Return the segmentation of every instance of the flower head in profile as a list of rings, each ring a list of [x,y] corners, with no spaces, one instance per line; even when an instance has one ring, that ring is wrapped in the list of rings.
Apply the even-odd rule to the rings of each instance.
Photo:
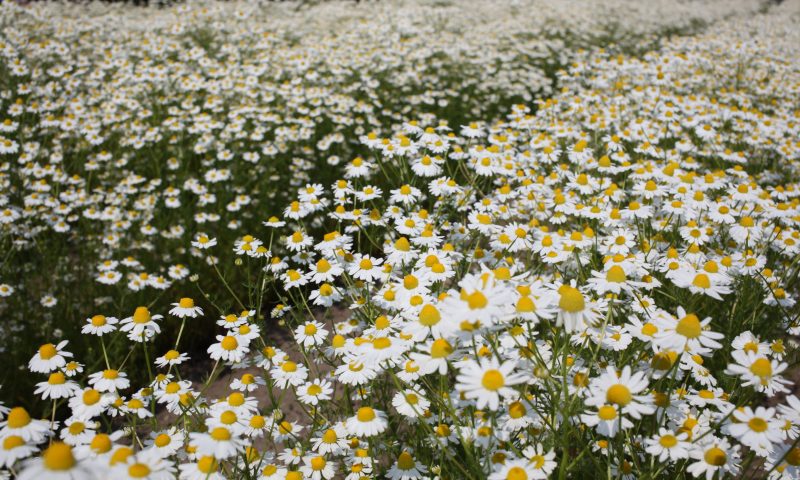
[[[36,373],[49,373],[53,371],[66,366],[66,358],[70,358],[74,355],[64,349],[68,343],[66,339],[55,345],[49,343],[41,345],[29,362],[29,371]]]
[[[201,307],[195,305],[194,299],[187,297],[183,297],[177,302],[172,304],[173,308],[169,312],[170,314],[180,318],[195,318],[203,315],[203,311]]]
[[[142,342],[148,341],[162,331],[157,321],[164,317],[161,315],[152,315],[147,307],[139,306],[130,317],[127,317],[120,322],[120,331],[127,332],[128,337],[131,341]]]
[[[569,284],[562,284],[555,289],[558,309],[556,317],[556,324],[563,327],[567,333],[581,332],[590,326],[595,326],[598,322],[600,317],[599,310],[603,304],[595,302],[577,287],[574,280]]]
[[[388,424],[386,413],[368,406],[362,406],[357,411],[355,415],[346,419],[346,427],[349,434],[359,437],[371,437],[380,434],[387,428]]]

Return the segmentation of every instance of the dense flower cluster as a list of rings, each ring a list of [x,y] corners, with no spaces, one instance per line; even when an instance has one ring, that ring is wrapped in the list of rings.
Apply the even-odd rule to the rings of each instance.
[[[0,311],[4,318],[0,330],[12,339],[2,347],[18,365],[31,349],[30,336],[13,335],[23,329],[41,338],[76,338],[81,325],[65,319],[83,318],[87,305],[113,305],[118,316],[194,274],[216,275],[209,265],[219,258],[198,254],[214,242],[231,243],[261,217],[280,213],[293,189],[311,181],[327,184],[337,179],[344,163],[370,153],[358,139],[364,135],[390,135],[408,118],[428,123],[434,118],[456,126],[473,121],[484,126],[503,116],[512,104],[550,96],[559,70],[586,48],[599,44],[637,51],[658,43],[665,33],[687,33],[727,15],[751,12],[759,6],[749,1],[687,2],[678,7],[619,0],[612,2],[527,2],[417,3],[371,2],[353,9],[351,3],[328,2],[312,7],[289,3],[183,3],[164,9],[131,9],[124,5],[94,4],[76,9],[71,4],[2,2],[0,9],[0,233]]]
[[[27,363],[50,418],[40,419],[23,407],[2,408],[0,465],[22,478],[359,479],[610,477],[637,478],[765,476],[774,480],[800,478],[800,398],[793,395],[790,364],[796,363],[800,259],[800,9],[790,3],[749,19],[717,19],[735,7],[710,4],[699,18],[718,20],[703,34],[672,38],[651,51],[629,56],[612,49],[573,50],[560,60],[553,93],[546,75],[510,53],[517,48],[491,33],[501,25],[513,35],[540,24],[520,53],[550,48],[552,22],[533,21],[534,13],[513,5],[469,36],[455,31],[432,37],[428,18],[454,10],[420,5],[400,22],[378,5],[372,17],[353,16],[329,5],[319,7],[330,24],[343,23],[341,34],[311,45],[305,32],[323,29],[317,16],[305,26],[279,19],[268,31],[253,31],[249,13],[200,29],[216,12],[186,11],[194,28],[155,23],[135,33],[121,29],[96,34],[74,23],[63,33],[109,64],[55,40],[41,55],[75,52],[74,73],[94,88],[66,90],[72,81],[15,84],[72,110],[29,128],[24,138],[46,138],[61,147],[6,142],[10,191],[0,221],[21,246],[52,230],[102,236],[105,247],[96,263],[95,280],[139,301],[134,309],[102,297],[82,313],[81,333],[101,346],[97,369],[80,363],[67,340],[42,344]],[[481,79],[464,112],[484,114],[483,121],[439,122],[457,96],[456,64],[468,80]],[[156,257],[187,253],[213,274],[191,275],[187,267],[169,262],[153,275],[123,250],[135,247]],[[255,180],[271,174],[289,186],[285,210],[259,219],[268,190]],[[283,155],[307,155],[331,164],[329,180],[297,166],[280,174],[273,163]],[[200,328],[217,332],[203,359],[181,350],[185,330]],[[631,36],[653,28],[680,28],[681,20],[666,13],[655,20],[632,9]],[[69,176],[56,165],[110,141],[116,150],[85,155],[85,175]],[[496,120],[484,102],[498,102],[501,90],[526,100]],[[19,114],[3,124],[12,139],[33,100],[15,102]],[[578,43],[599,34],[598,24],[587,22],[570,38]],[[189,376],[188,362],[207,364],[211,372],[203,382]],[[146,39],[129,51],[109,40],[127,35]],[[183,245],[184,251],[158,252],[158,236]],[[503,73],[476,73],[488,59],[501,60]],[[486,11],[477,10],[443,22],[470,24]],[[192,222],[176,217],[183,202],[197,206]],[[275,325],[286,326],[292,341],[276,344]],[[346,27],[362,21],[398,34]],[[3,51],[36,50],[32,43],[12,42]],[[109,345],[125,343],[124,359],[108,355]],[[334,143],[345,149],[336,162],[324,153]],[[147,384],[132,383],[132,370],[147,371]],[[69,299],[42,297],[39,311]],[[176,153],[162,166],[154,148]],[[12,284],[2,284],[0,296],[19,296]],[[561,6],[552,15],[591,14]],[[158,294],[171,296],[173,304],[159,308]],[[476,46],[486,34],[489,48],[476,55]],[[178,326],[175,340],[162,334],[168,326]],[[282,299],[270,312],[266,301],[276,295]],[[188,48],[184,34],[205,45]],[[332,128],[330,137],[318,138],[318,128]],[[90,177],[105,182],[87,192]],[[125,165],[158,168],[137,173]],[[0,6],[22,17],[28,11]]]

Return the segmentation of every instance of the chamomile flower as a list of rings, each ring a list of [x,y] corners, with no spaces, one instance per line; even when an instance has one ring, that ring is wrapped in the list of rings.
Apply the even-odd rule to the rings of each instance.
[[[170,314],[178,317],[179,318],[195,318],[203,315],[203,309],[197,306],[192,298],[184,297],[179,300],[179,302],[172,304],[173,308],[169,312]]]
[[[163,315],[152,315],[147,307],[141,306],[137,307],[133,315],[124,319],[120,323],[120,331],[127,332],[128,337],[131,341],[142,342],[149,340],[161,331],[160,327],[156,321],[161,319]]]
[[[386,477],[393,480],[414,480],[424,478],[428,472],[428,470],[426,466],[418,462],[408,450],[403,450],[398,456],[395,462],[386,473]]]
[[[217,459],[225,459],[236,455],[242,451],[244,447],[242,440],[236,437],[232,431],[228,428],[223,426],[218,426],[205,433],[190,433],[190,443],[196,446],[198,454],[205,456],[212,456]]]
[[[182,448],[184,444],[184,437],[177,428],[174,427],[168,430],[157,432],[151,432],[147,441],[146,444],[148,446],[161,457],[166,458],[172,456]]]
[[[368,254],[353,262],[352,266],[349,268],[348,272],[354,279],[369,282],[376,280],[382,276],[383,272],[380,266],[382,264],[383,260],[379,258],[371,257]]]
[[[342,423],[337,423],[330,426],[312,438],[312,449],[322,454],[334,454],[346,450],[348,447],[346,426]]]
[[[385,413],[368,406],[363,406],[359,408],[354,416],[347,418],[346,423],[347,432],[358,437],[369,437],[377,435],[381,433],[387,428],[388,424]]]
[[[392,405],[399,414],[409,418],[417,418],[425,414],[430,405],[430,401],[425,398],[420,392],[411,389],[407,389],[396,393],[392,400]]]
[[[521,373],[515,373],[516,363],[511,361],[501,363],[494,358],[479,363],[473,360],[460,363],[456,388],[463,393],[467,399],[475,399],[477,408],[482,409],[487,407],[491,410],[498,410],[501,398],[515,398],[519,393],[511,387],[525,381],[525,375]]]
[[[749,447],[762,456],[766,456],[773,450],[773,445],[782,441],[782,435],[780,429],[783,423],[775,417],[775,409],[771,408],[758,407],[754,410],[747,406],[733,411],[733,416],[736,421],[728,426],[731,435],[735,437],[744,445]]]
[[[127,373],[112,369],[105,369],[105,370],[93,373],[89,377],[89,385],[100,392],[114,392],[118,390],[125,390],[130,386],[130,382],[127,377]]]
[[[229,335],[223,336],[218,334],[216,337],[217,342],[208,347],[207,351],[210,357],[215,360],[219,360],[231,362],[239,362],[243,359],[245,354],[250,351],[247,344],[237,339],[237,337]]]
[[[320,322],[311,320],[302,325],[298,326],[295,330],[295,337],[298,343],[305,348],[320,345],[324,342],[329,332],[324,328],[324,324]]]
[[[695,448],[689,449],[689,457],[695,461],[687,467],[687,472],[698,478],[703,477],[710,480],[716,476],[726,474],[731,475],[737,473],[738,469],[738,446],[733,446],[726,440],[710,436],[705,439]]]
[[[163,355],[157,358],[154,363],[160,367],[167,367],[169,366],[180,365],[190,358],[186,353],[182,353],[175,350],[169,350]]]
[[[44,478],[49,478],[55,480],[96,479],[104,477],[103,469],[96,465],[75,459],[72,447],[65,443],[59,442],[54,442],[44,450],[41,457],[27,461],[17,476],[21,480],[34,480]]]
[[[742,378],[744,386],[752,386],[758,391],[771,395],[777,392],[785,392],[790,382],[779,375],[788,368],[786,364],[751,351],[734,350],[731,354],[732,360],[736,363],[730,363],[725,372],[732,375],[737,375]]]
[[[0,467],[6,468],[10,468],[19,460],[29,457],[39,450],[36,446],[28,443],[21,437],[17,435],[10,435],[2,438],[2,445],[0,445]]]
[[[99,314],[86,319],[86,323],[82,328],[81,333],[86,335],[87,334],[102,336],[116,330],[116,324],[118,323],[118,319],[114,317],[107,317]]]
[[[217,241],[216,238],[211,238],[205,234],[200,233],[196,236],[194,241],[192,241],[192,246],[202,250],[211,248],[217,245]]]
[[[75,417],[85,419],[89,419],[98,416],[104,411],[111,401],[110,396],[103,395],[101,392],[92,388],[87,388],[76,393],[69,401],[69,405]]]
[[[591,299],[587,299],[586,295],[578,289],[573,281],[571,284],[563,284],[557,288],[558,308],[556,319],[556,324],[563,327],[567,333],[579,332],[597,323],[600,317],[597,312],[597,307]]]
[[[49,343],[41,346],[31,359],[28,364],[30,372],[39,373],[49,373],[63,367],[67,364],[66,359],[72,357],[72,353],[64,350],[68,342],[66,339],[55,345]]]
[[[202,455],[194,462],[183,463],[179,467],[179,478],[182,480],[225,480],[226,477],[220,473],[220,465],[218,460],[212,455]]]
[[[250,373],[244,373],[240,377],[233,380],[230,385],[230,389],[246,392],[252,392],[265,385],[266,385],[266,381],[262,377],[254,375]]]
[[[712,320],[709,316],[701,321],[695,313],[687,313],[682,307],[678,307],[676,318],[666,314],[657,316],[654,323],[658,330],[654,337],[655,343],[662,347],[676,350],[681,352],[702,353],[723,347],[718,341],[725,335],[708,330]]]
[[[18,436],[28,443],[35,444],[39,443],[47,436],[51,434],[49,421],[33,419],[25,408],[21,407],[14,407],[9,411],[5,420],[0,423],[0,438],[5,438],[11,436]]]
[[[297,388],[297,395],[299,400],[305,404],[314,406],[320,403],[331,399],[333,392],[333,385],[328,380],[322,379],[316,379],[311,382],[303,384]]]
[[[336,472],[336,463],[326,459],[324,455],[310,455],[303,457],[303,464],[300,469],[306,479],[319,480],[323,479],[327,480],[333,478]]]
[[[62,398],[68,398],[72,396],[78,391],[80,391],[80,386],[75,382],[71,380],[67,380],[66,375],[62,372],[58,371],[50,374],[48,380],[44,382],[40,382],[36,384],[36,389],[34,393],[41,396],[44,401],[50,398],[54,400]]]
[[[687,442],[688,436],[686,433],[675,433],[670,430],[664,428],[660,428],[658,434],[645,440],[646,448],[647,453],[657,458],[659,462],[673,462],[688,458],[690,449],[692,448],[691,443]]]
[[[629,415],[635,419],[639,419],[643,415],[652,414],[655,410],[648,395],[642,393],[647,389],[648,383],[643,372],[632,373],[630,366],[625,366],[619,374],[613,367],[609,366],[602,374],[591,381],[589,388],[589,393],[586,399],[587,405],[600,407],[607,404],[617,405],[622,414]]]
[[[275,366],[270,370],[270,374],[278,388],[287,388],[290,386],[297,387],[303,384],[306,380],[308,376],[308,369],[305,365],[297,363],[287,359],[280,364]]]
[[[541,472],[538,473],[534,465],[526,459],[513,459],[498,464],[488,478],[490,480],[526,479],[531,479],[546,478],[546,473],[543,477]]]

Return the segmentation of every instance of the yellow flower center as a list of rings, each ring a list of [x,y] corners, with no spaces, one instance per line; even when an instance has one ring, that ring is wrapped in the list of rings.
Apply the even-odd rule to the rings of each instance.
[[[617,416],[616,410],[613,406],[609,405],[602,405],[598,410],[598,417],[605,421],[609,421],[614,420]]]
[[[693,278],[692,284],[696,287],[703,289],[710,289],[711,285],[709,277],[703,273],[699,273]]]
[[[92,451],[99,454],[101,453],[105,453],[111,450],[112,446],[112,443],[109,436],[105,434],[100,433],[95,435],[90,444],[90,447]]]
[[[6,437],[3,441],[3,446],[4,450],[11,450],[25,444],[25,442],[21,436],[11,435]]]
[[[151,316],[149,311],[145,306],[137,307],[133,315],[133,322],[139,324],[146,324],[151,320]]]
[[[48,447],[43,454],[44,465],[47,470],[64,471],[72,469],[75,465],[76,461],[74,457],[70,446],[61,442],[55,442]]]
[[[687,338],[693,339],[701,336],[702,328],[699,318],[693,314],[688,314],[679,321],[676,330],[677,333]]]
[[[39,351],[39,356],[44,360],[48,360],[52,358],[58,354],[56,347],[52,344],[48,343],[40,346]]]
[[[618,265],[613,265],[609,270],[606,275],[606,280],[610,282],[619,283],[625,282],[627,278],[624,270]]]
[[[49,376],[48,383],[51,385],[61,385],[65,384],[66,380],[64,373],[60,372],[54,372]]]
[[[467,301],[468,305],[471,310],[482,309],[486,307],[488,303],[488,299],[486,297],[483,293],[479,291],[475,291],[467,297]]]
[[[220,421],[222,424],[229,425],[234,424],[237,420],[237,416],[233,411],[227,410],[220,415]]]
[[[76,421],[71,424],[68,428],[69,433],[73,435],[77,435],[81,433],[85,430],[85,424],[81,422]]]
[[[747,343],[746,343],[744,347],[743,346],[744,351],[749,352],[757,353],[759,345],[755,342],[751,341]]]
[[[725,452],[721,449],[717,447],[713,447],[704,453],[704,460],[710,465],[717,466],[721,466],[725,465],[727,460],[727,456]]]
[[[319,260],[316,265],[317,272],[321,273],[325,273],[329,271],[331,269],[331,265],[327,260],[323,258],[323,259]]]
[[[415,462],[411,454],[404,450],[398,457],[397,463],[399,470],[410,470],[415,467]]]
[[[195,307],[194,300],[190,298],[184,297],[179,300],[179,306],[182,308],[191,308]]]
[[[7,427],[14,429],[21,428],[27,426],[31,422],[31,418],[26,410],[22,407],[14,407],[9,413],[7,419]]]
[[[509,407],[509,416],[514,419],[522,418],[526,413],[526,408],[521,402],[517,401],[512,403]]]
[[[315,384],[313,384],[309,386],[307,390],[308,394],[315,396],[316,396],[322,393],[322,389],[319,385]]]
[[[784,460],[790,465],[795,466],[800,466],[800,447],[795,447],[788,452]]]
[[[155,438],[154,443],[157,447],[164,447],[170,444],[171,442],[171,438],[168,434],[162,433]]]
[[[317,471],[324,469],[326,462],[324,458],[320,456],[318,456],[311,459],[311,466],[312,470]]]
[[[302,276],[298,271],[291,269],[287,271],[287,275],[291,281],[295,281],[299,280]]]
[[[704,399],[714,399],[715,397],[714,393],[708,390],[701,390],[698,392],[698,396]]]
[[[128,468],[128,473],[130,477],[137,478],[143,478],[147,477],[150,473],[150,468],[146,465],[142,463],[135,463]]]
[[[449,356],[453,352],[453,348],[448,341],[442,338],[439,338],[432,343],[431,347],[430,354],[432,358],[445,358]]]
[[[748,421],[748,427],[752,430],[759,433],[763,432],[767,430],[768,426],[767,422],[763,419],[758,417],[754,417]]]
[[[606,400],[610,403],[616,404],[621,406],[625,406],[630,403],[632,399],[632,395],[628,387],[622,384],[616,384],[608,388],[606,395]]]
[[[369,422],[375,419],[376,415],[374,410],[370,407],[360,407],[357,413],[357,419],[361,422]]]
[[[536,311],[536,306],[533,300],[528,296],[521,296],[516,305],[516,311],[522,313],[528,313]]]
[[[219,465],[216,459],[212,456],[203,456],[198,462],[197,468],[201,472],[207,474],[215,473],[218,469]]]
[[[100,327],[106,325],[106,317],[102,315],[96,315],[91,318],[91,322],[93,326],[98,327]]]
[[[482,380],[482,386],[486,389],[491,391],[495,391],[501,389],[505,384],[505,380],[502,374],[499,370],[491,369],[486,371],[483,375]]]
[[[666,448],[671,448],[675,446],[678,442],[677,437],[671,434],[667,434],[660,437],[659,442],[660,445]]]
[[[425,326],[430,327],[439,323],[441,319],[441,315],[437,308],[430,304],[426,304],[421,308],[419,315],[419,322]]]
[[[336,443],[338,439],[338,437],[334,429],[329,429],[323,434],[322,439],[323,443],[331,444]]]
[[[527,480],[528,476],[526,472],[523,468],[515,466],[508,470],[506,477],[506,480]]]
[[[559,308],[567,312],[574,313],[583,311],[585,307],[585,300],[583,294],[576,288],[566,285],[562,285],[559,289],[560,298],[559,301]]]
[[[287,359],[287,361],[283,363],[281,367],[283,371],[289,373],[297,371],[297,365],[295,362],[289,361]]]
[[[113,453],[109,462],[111,465],[115,465],[119,463],[124,462],[134,453],[132,449],[128,447],[124,446],[120,447]]]
[[[238,348],[238,342],[236,338],[232,336],[225,336],[221,342],[221,346],[224,350],[229,351],[234,350]]]
[[[266,424],[266,421],[264,417],[260,415],[255,415],[250,419],[249,426],[252,428],[259,429],[263,428]]]
[[[216,427],[210,432],[210,436],[217,441],[226,441],[230,440],[231,436],[230,431],[223,427]]]
[[[641,330],[641,334],[648,336],[653,336],[658,332],[658,328],[653,324],[648,322],[644,324]]]

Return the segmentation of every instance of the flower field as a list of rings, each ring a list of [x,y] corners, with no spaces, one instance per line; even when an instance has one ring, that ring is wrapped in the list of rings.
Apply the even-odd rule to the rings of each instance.
[[[159,8],[109,4],[0,3],[0,363],[0,477],[22,479],[492,479],[582,478],[647,479],[800,478],[800,354],[800,3],[744,1],[396,1],[381,2],[188,2]]]

